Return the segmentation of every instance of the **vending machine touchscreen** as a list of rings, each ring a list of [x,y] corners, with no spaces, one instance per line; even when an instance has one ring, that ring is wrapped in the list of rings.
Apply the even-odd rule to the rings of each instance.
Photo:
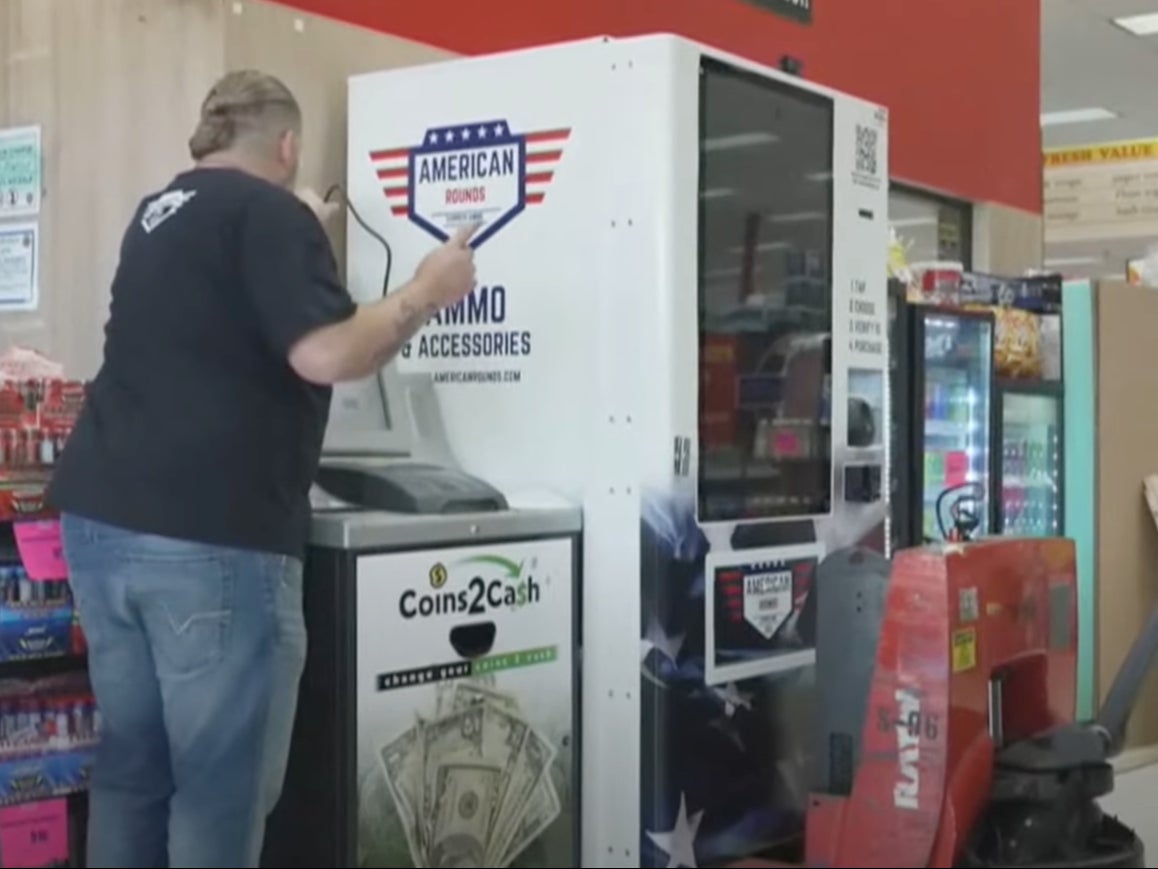
[[[833,101],[705,59],[703,67],[699,209],[700,418],[699,517],[704,523],[827,514],[832,501],[832,257],[833,235],[832,180]]]

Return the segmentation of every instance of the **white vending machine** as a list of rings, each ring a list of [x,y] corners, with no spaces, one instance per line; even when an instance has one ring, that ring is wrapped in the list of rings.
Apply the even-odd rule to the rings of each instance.
[[[800,831],[814,760],[809,737],[816,627],[812,592],[815,569],[827,552],[854,544],[883,548],[887,533],[887,112],[882,108],[672,35],[591,40],[358,76],[349,83],[348,189],[354,207],[390,242],[396,286],[436,244],[465,223],[483,222],[475,238],[479,285],[464,302],[437,315],[400,354],[399,371],[430,376],[452,453],[463,470],[502,490],[513,509],[560,496],[582,508],[580,803],[581,853],[565,864],[531,840],[516,848],[490,843],[486,865],[618,867],[715,866],[766,848]],[[351,226],[347,258],[352,291],[367,302],[379,294],[385,252],[375,238]]]

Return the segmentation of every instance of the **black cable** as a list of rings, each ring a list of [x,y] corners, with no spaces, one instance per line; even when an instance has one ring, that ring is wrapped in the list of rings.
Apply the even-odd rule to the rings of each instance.
[[[393,254],[391,246],[384,236],[369,225],[353,204],[343,188],[337,184],[333,184],[327,191],[324,198],[324,202],[331,202],[336,195],[340,195],[343,202],[361,228],[382,246],[386,254],[386,264],[382,287],[382,296],[385,297],[388,293],[392,267]]]
[[[393,259],[392,247],[383,235],[370,226],[361,215],[350,199],[345,190],[339,184],[334,184],[327,191],[324,197],[324,202],[331,202],[336,195],[340,195],[343,202],[361,228],[382,246],[386,255],[386,261],[381,291],[381,296],[385,299],[389,290]],[[384,422],[388,428],[392,426],[392,416],[385,382],[380,370],[376,375],[376,381],[381,399],[385,418]]]

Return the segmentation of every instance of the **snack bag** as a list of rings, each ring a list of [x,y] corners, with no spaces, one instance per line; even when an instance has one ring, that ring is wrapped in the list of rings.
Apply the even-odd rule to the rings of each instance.
[[[997,376],[1012,379],[1040,379],[1044,372],[1044,355],[1040,317],[1036,314],[1015,308],[1000,307],[994,309],[995,323],[994,365]]]

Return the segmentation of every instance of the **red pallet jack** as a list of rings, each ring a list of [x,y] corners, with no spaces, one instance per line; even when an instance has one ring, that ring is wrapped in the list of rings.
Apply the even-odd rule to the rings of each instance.
[[[929,546],[899,553],[892,563],[864,551],[833,553],[818,573],[817,729],[824,744],[807,814],[803,865],[820,867],[1144,867],[1143,845],[1134,832],[1100,810],[1097,799],[1113,791],[1112,757],[1121,749],[1129,716],[1158,648],[1158,610],[1133,645],[1095,721],[1075,721],[1077,615],[1074,546],[1065,539],[999,539]],[[858,675],[848,644],[873,641],[876,651]],[[733,866],[784,866],[793,864],[748,859]]]

